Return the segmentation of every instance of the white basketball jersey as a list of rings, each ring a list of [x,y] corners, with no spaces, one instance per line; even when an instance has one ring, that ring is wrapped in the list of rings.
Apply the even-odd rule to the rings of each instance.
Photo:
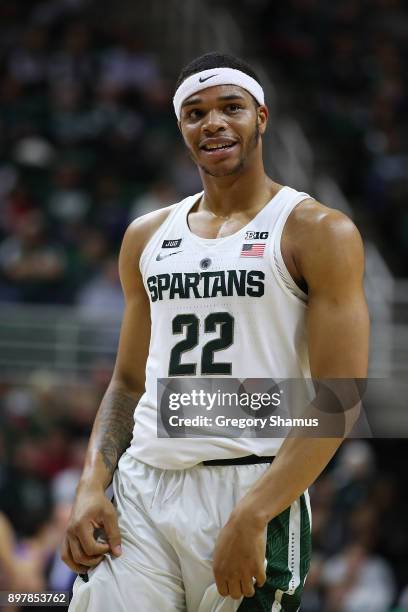
[[[176,376],[200,377],[269,378],[310,378],[305,322],[307,297],[294,282],[285,266],[280,247],[282,233],[286,220],[295,206],[310,196],[284,186],[248,224],[233,235],[215,239],[201,238],[190,231],[187,220],[188,213],[203,194],[191,196],[177,204],[147,244],[140,259],[140,268],[151,307],[151,338],[146,370],[146,390],[135,411],[135,423],[132,442],[128,452],[136,458],[150,465],[164,469],[181,469],[212,459],[226,459],[248,455],[275,455],[283,440],[278,438],[225,438],[217,437],[171,438],[157,437],[157,379]]]

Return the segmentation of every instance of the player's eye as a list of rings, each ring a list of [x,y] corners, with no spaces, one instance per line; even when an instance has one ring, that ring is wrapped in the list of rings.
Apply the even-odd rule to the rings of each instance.
[[[236,103],[227,105],[226,110],[229,112],[233,114],[239,111],[242,107],[238,104],[234,104]]]
[[[199,109],[192,109],[187,112],[187,117],[193,121],[200,119],[203,115],[203,111],[202,111]]]

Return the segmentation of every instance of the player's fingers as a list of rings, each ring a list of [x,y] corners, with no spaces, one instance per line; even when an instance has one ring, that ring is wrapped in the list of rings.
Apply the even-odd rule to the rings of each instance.
[[[121,547],[121,538],[116,511],[111,504],[111,507],[105,510],[103,518],[105,534],[111,550],[115,556],[120,556],[122,552]]]
[[[76,537],[79,541],[84,553],[89,557],[100,556],[106,554],[109,550],[109,545],[106,543],[96,541],[94,534],[94,526],[91,524],[84,525],[86,526],[79,525],[75,533],[74,540]]]
[[[255,577],[257,586],[261,587],[265,584],[266,580],[266,575],[265,566],[261,566],[254,574],[254,579]]]
[[[255,591],[254,584],[252,578],[248,578],[250,579],[245,579],[240,581],[241,589],[242,594],[246,597],[253,597],[255,593]]]
[[[97,565],[101,562],[105,555],[88,556],[84,551],[78,538],[71,538],[69,542],[72,556],[74,561],[78,564],[85,566],[89,569],[89,567],[93,567]]]
[[[62,545],[61,554],[61,558],[66,565],[76,573],[86,573],[90,569],[86,566],[75,562],[72,555],[69,542],[67,538],[65,538]]]
[[[229,593],[228,588],[228,583],[225,581],[220,581],[222,582],[217,581],[216,583],[217,585],[217,589],[220,595],[224,597],[227,597]]]
[[[240,580],[234,579],[228,581],[228,595],[234,599],[240,599],[243,595],[242,591],[241,590],[241,584]]]

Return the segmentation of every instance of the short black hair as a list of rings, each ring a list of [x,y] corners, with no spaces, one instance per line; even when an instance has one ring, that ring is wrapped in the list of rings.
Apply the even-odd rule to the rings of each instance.
[[[247,74],[259,83],[260,83],[260,79],[254,70],[245,62],[239,58],[229,54],[214,52],[209,52],[193,60],[183,68],[177,80],[175,89],[177,90],[181,83],[190,76],[204,70],[224,67],[239,70]]]

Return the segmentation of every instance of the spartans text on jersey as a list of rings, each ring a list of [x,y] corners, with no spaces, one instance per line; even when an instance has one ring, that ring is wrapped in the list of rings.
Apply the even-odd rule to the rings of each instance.
[[[168,299],[213,298],[220,296],[239,296],[262,297],[264,293],[264,283],[265,275],[263,271],[242,269],[238,270],[209,271],[182,273],[165,273],[149,276],[147,282],[152,302]]]

